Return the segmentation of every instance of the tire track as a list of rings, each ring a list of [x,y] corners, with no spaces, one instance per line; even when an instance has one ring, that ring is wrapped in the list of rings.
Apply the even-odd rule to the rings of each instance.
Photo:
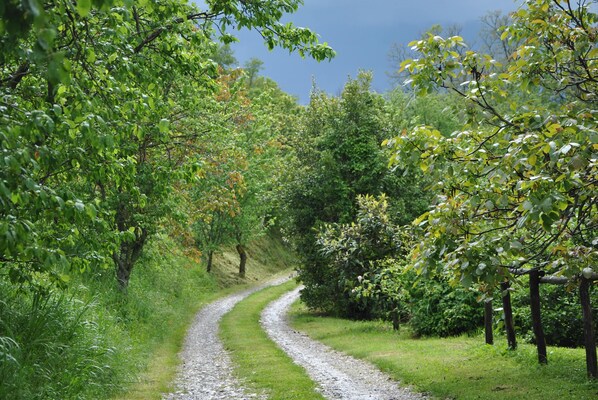
[[[276,343],[299,365],[306,369],[309,376],[320,386],[321,392],[327,399],[336,400],[404,400],[427,399],[423,395],[415,393],[406,388],[402,387],[388,376],[384,374],[370,364],[336,351],[291,328],[288,323],[286,316],[289,307],[299,296],[300,287],[271,303],[264,309],[261,319],[262,326],[272,340]]]
[[[253,393],[240,381],[233,375],[233,364],[218,335],[220,319],[239,302],[251,294],[266,287],[280,284],[288,280],[288,277],[276,279],[261,285],[226,297],[209,304],[200,310],[187,334],[184,345],[180,355],[182,362],[175,383],[175,392],[162,395],[164,400],[235,400],[264,399],[263,396]]]

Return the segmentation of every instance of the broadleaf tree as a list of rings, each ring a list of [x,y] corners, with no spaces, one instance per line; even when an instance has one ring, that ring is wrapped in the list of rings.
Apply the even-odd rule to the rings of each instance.
[[[445,38],[432,34],[411,44],[421,57],[405,61],[402,67],[411,73],[410,82],[417,91],[449,90],[461,96],[472,110],[469,121],[449,137],[442,136],[433,126],[419,126],[392,139],[388,143],[393,150],[392,163],[403,165],[415,164],[435,179],[434,187],[440,194],[433,208],[415,221],[424,234],[414,253],[414,264],[422,272],[435,270],[437,266],[468,287],[476,282],[482,291],[489,293],[523,267],[553,275],[577,279],[593,276],[597,259],[596,166],[598,146],[596,102],[598,64],[596,40],[596,15],[589,6],[595,2],[574,3],[567,1],[529,1],[512,15],[512,23],[503,30],[501,39],[518,45],[507,65],[501,65],[491,56],[468,50],[463,53],[454,49],[467,47],[462,38],[457,36]]]
[[[216,36],[217,28],[223,31],[232,26],[253,28],[261,32],[268,46],[281,46],[319,60],[333,56],[334,52],[325,44],[320,44],[312,31],[279,22],[284,15],[297,9],[300,1],[210,1],[203,11],[183,0],[132,3],[128,1],[11,1],[0,6],[0,91],[2,95],[0,125],[2,157],[0,163],[0,260],[3,274],[8,274],[12,281],[45,283],[50,275],[56,281],[69,265],[83,269],[116,263],[119,286],[126,288],[134,264],[146,240],[167,210],[165,199],[173,183],[191,173],[198,157],[187,150],[198,139],[203,129],[192,123],[202,112],[204,99],[211,94],[218,72],[217,65],[210,57],[216,50],[216,42],[235,40],[230,34]]]

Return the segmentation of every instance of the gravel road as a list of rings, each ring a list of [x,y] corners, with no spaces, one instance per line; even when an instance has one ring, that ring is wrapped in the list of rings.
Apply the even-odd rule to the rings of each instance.
[[[163,395],[164,400],[228,400],[261,399],[266,398],[252,392],[234,377],[232,362],[228,353],[224,348],[218,336],[219,323],[223,315],[230,311],[238,302],[253,293],[265,287],[280,284],[289,279],[288,277],[283,277],[253,288],[225,297],[206,306],[197,314],[185,340],[184,346],[180,356],[182,361],[175,384],[175,392]]]
[[[401,387],[393,380],[366,362],[354,358],[338,352],[292,329],[288,324],[286,313],[289,307],[299,296],[300,287],[271,303],[262,313],[261,324],[272,340],[278,344],[295,362],[305,368],[310,377],[319,385],[322,394],[328,399],[357,400],[403,400],[426,399],[423,395],[414,393],[405,388]]]

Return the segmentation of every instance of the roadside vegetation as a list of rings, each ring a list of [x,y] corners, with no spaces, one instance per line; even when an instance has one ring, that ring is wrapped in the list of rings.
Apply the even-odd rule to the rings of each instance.
[[[595,27],[598,19],[593,2],[530,0],[508,16],[493,14],[483,17],[482,46],[471,48],[455,30],[435,26],[408,45],[397,63],[397,77],[405,84],[385,96],[372,92],[367,72],[349,80],[339,97],[313,93],[297,144],[293,178],[285,188],[285,220],[301,260],[298,277],[305,285],[301,300],[315,312],[351,319],[388,320],[395,329],[408,322],[415,335],[452,336],[484,329],[484,343],[493,344],[496,327],[505,332],[509,348],[516,349],[522,341],[536,344],[538,363],[551,363],[546,344],[585,347],[585,375],[598,379],[596,343],[596,313],[598,209],[598,145],[596,107],[598,64]]]
[[[500,399],[519,400],[573,399],[579,400],[595,398],[598,394],[598,383],[585,377],[584,349],[549,347],[550,362],[546,365],[538,365],[534,346],[525,344],[513,351],[507,349],[506,344],[491,346],[483,343],[483,338],[479,333],[446,338],[430,337],[416,337],[408,326],[402,327],[399,332],[393,331],[392,327],[382,321],[356,321],[313,314],[300,302],[293,304],[291,316],[293,326],[311,337],[348,354],[369,361],[402,383],[413,386],[417,391],[429,393],[438,399],[489,400]]]
[[[10,351],[1,354],[6,357],[0,365],[0,398],[10,399],[107,398],[128,399],[160,399],[162,393],[167,392],[174,378],[179,361],[178,354],[188,327],[198,309],[206,303],[231,292],[261,281],[283,270],[289,270],[294,265],[292,256],[275,235],[268,235],[249,244],[247,250],[252,256],[245,280],[238,278],[237,264],[227,261],[237,254],[234,248],[226,248],[215,256],[214,265],[215,274],[208,274],[199,262],[199,252],[184,247],[170,236],[161,234],[154,238],[140,261],[138,278],[132,281],[125,295],[115,287],[113,275],[109,273],[92,277],[84,276],[68,291],[51,291],[42,298],[31,294],[16,293],[6,285],[1,287],[0,317],[5,327],[12,327],[14,341],[3,341],[2,346],[9,347]],[[55,357],[58,350],[62,356]]]

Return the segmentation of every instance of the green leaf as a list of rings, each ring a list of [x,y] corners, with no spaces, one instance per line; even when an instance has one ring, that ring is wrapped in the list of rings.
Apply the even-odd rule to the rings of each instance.
[[[169,123],[168,119],[161,119],[158,126],[161,133],[167,133],[169,129]]]
[[[43,12],[43,7],[40,5],[39,0],[28,0],[29,9],[33,15],[35,17],[39,17]]]
[[[460,281],[461,285],[467,288],[471,287],[473,283],[473,279],[471,275],[467,274],[462,274],[461,277]]]
[[[81,17],[86,17],[89,13],[91,9],[92,4],[92,0],[76,0],[76,7],[77,11]]]
[[[544,213],[540,213],[540,218],[542,226],[545,229],[543,230],[549,231],[552,229],[552,225],[553,221],[549,215],[549,214]]]
[[[20,194],[16,192],[12,192],[10,196],[11,200],[12,203],[16,205],[17,204],[20,202],[21,198]]]
[[[77,200],[74,205],[74,206],[77,210],[77,211],[81,212],[85,210],[85,205],[79,200]]]

